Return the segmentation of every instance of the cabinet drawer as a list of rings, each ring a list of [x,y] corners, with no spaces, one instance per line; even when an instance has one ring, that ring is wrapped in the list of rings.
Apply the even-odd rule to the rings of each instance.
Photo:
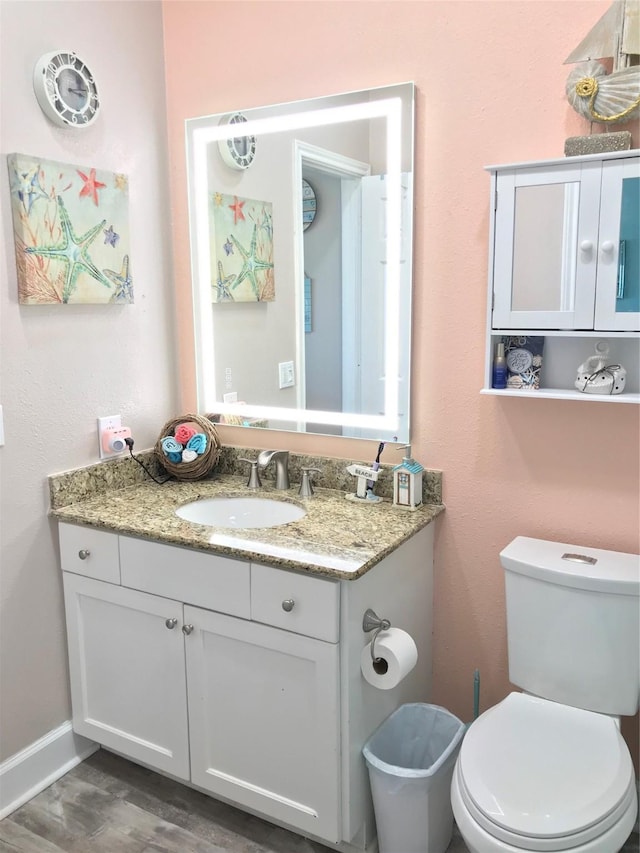
[[[258,564],[251,564],[251,618],[256,621],[334,643],[339,641],[339,582],[295,573]]]
[[[59,523],[59,530],[61,564],[62,570],[116,584],[120,584],[120,569],[118,551],[118,538],[117,534],[81,526]]]
[[[120,556],[122,585],[243,618],[250,619],[250,566],[247,562],[179,547],[120,536]]]

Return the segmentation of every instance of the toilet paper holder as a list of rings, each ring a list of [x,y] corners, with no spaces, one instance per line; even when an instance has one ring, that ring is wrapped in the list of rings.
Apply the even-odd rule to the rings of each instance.
[[[378,617],[376,613],[370,607],[364,613],[362,626],[365,633],[375,631],[370,644],[371,656],[374,662],[380,659],[375,655],[375,641],[379,633],[384,630],[388,630],[391,626],[390,620]]]

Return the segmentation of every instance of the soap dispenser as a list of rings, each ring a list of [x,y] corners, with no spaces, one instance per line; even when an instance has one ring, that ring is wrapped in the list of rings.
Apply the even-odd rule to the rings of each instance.
[[[411,445],[405,445],[406,454],[401,463],[393,468],[393,505],[413,510],[417,509],[422,503],[422,475],[425,468],[411,457]]]

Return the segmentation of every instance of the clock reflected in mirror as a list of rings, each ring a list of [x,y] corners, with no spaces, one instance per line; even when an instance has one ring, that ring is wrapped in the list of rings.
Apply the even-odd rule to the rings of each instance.
[[[256,148],[256,136],[236,136],[231,138],[219,140],[218,145],[221,157],[226,165],[232,169],[243,170],[248,169],[252,164],[255,158]],[[241,113],[233,113],[222,118],[219,124],[240,125],[247,122],[247,118]]]
[[[306,179],[302,179],[302,209],[303,231],[306,231],[312,224],[316,216],[317,210],[317,201],[315,191]]]

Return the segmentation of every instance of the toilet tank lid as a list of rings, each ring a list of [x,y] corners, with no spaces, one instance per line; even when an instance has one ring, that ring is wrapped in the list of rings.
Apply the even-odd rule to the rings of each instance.
[[[519,536],[503,549],[500,554],[501,563],[505,570],[565,586],[632,596],[640,596],[640,555],[619,552]]]

